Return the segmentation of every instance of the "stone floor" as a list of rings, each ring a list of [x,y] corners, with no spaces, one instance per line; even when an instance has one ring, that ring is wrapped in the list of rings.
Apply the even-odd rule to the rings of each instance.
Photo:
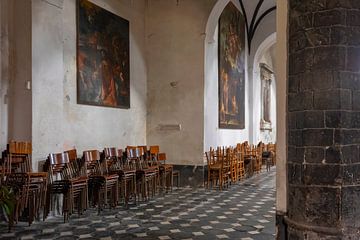
[[[275,166],[269,172],[264,171],[262,173],[235,185],[224,191],[184,188],[175,189],[164,196],[158,196],[148,202],[132,206],[127,211],[122,208],[104,210],[101,215],[97,215],[96,210],[88,210],[84,216],[73,215],[68,223],[63,223],[61,217],[54,217],[43,222],[37,222],[29,227],[23,222],[14,227],[11,233],[7,233],[5,224],[0,224],[0,239],[124,239],[158,239],[162,240],[169,239],[242,239],[246,240],[255,239],[262,239],[267,240],[274,239],[275,229]]]

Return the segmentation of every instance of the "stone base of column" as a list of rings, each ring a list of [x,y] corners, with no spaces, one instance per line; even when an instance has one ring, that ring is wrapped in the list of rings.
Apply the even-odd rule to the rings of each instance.
[[[344,236],[340,228],[330,228],[326,227],[316,226],[307,225],[302,223],[298,223],[292,220],[285,216],[284,219],[285,223],[287,227],[287,238],[285,239],[294,240],[339,240],[344,239]],[[352,238],[345,238],[348,239],[354,239]]]
[[[276,214],[276,240],[286,240],[287,238],[287,226],[284,219],[286,214],[282,212],[277,211]]]

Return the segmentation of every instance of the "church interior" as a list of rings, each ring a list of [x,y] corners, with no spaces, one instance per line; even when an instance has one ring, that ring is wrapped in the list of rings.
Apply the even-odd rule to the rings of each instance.
[[[311,240],[360,239],[360,166],[360,49],[360,1],[351,0],[0,0],[0,168],[0,239],[243,239]]]

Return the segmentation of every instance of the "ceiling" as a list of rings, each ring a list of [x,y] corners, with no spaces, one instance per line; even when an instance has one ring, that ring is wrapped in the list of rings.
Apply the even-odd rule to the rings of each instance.
[[[238,0],[242,9],[245,19],[247,34],[249,50],[250,53],[252,39],[256,31],[257,27],[264,17],[271,12],[276,10],[276,0]]]

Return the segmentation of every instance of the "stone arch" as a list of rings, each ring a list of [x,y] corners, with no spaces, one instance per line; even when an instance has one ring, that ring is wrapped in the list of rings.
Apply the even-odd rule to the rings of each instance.
[[[244,141],[249,139],[249,118],[248,91],[249,93],[247,70],[245,72],[245,128],[240,131],[228,129],[219,129],[218,124],[218,41],[216,37],[218,32],[218,21],[221,14],[229,2],[233,3],[241,13],[242,13],[239,1],[233,0],[219,0],[214,6],[209,16],[206,26],[205,48],[204,75],[204,137],[203,135],[204,142],[203,146],[205,151],[209,149],[210,146],[227,145],[233,145],[234,143]],[[245,54],[245,69],[247,69],[248,54]],[[245,41],[245,51],[248,51],[247,41]]]
[[[261,115],[261,100],[260,102],[261,96],[261,82],[259,81],[260,77],[260,69],[259,64],[262,57],[271,47],[275,46],[276,42],[276,32],[274,32],[265,39],[259,46],[254,56],[253,67],[253,85],[252,94],[254,103],[253,104],[253,120],[254,124],[251,131],[252,138],[256,143],[260,137],[260,131],[259,126]],[[276,94],[276,78],[272,85],[272,89],[273,95]],[[276,129],[276,112],[274,121],[275,120],[272,127]],[[272,106],[276,106],[276,98],[275,101],[272,101]],[[272,66],[276,76],[275,66]],[[276,135],[275,138],[276,140]]]
[[[218,20],[225,7],[226,7],[229,2],[231,2],[238,8],[240,12],[242,12],[241,9],[239,1],[233,0],[220,0],[222,1],[217,1],[217,2],[214,6],[209,16],[206,26],[206,35],[205,44],[214,42],[215,40],[214,38],[218,22]]]

